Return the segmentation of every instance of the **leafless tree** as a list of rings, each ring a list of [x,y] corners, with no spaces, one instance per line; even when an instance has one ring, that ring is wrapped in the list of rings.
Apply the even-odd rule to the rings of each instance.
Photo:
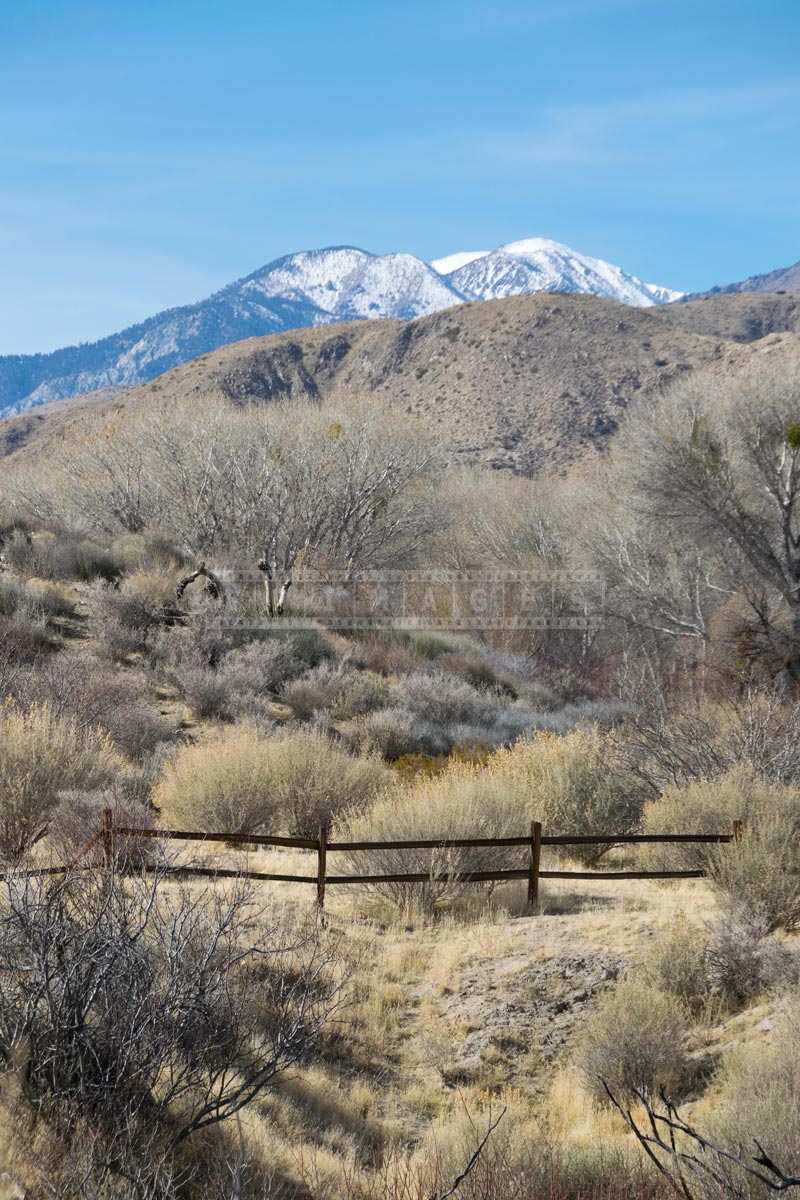
[[[797,737],[800,703],[787,704],[783,696],[773,688],[746,688],[738,695],[709,704],[700,693],[685,690],[678,705],[651,679],[649,686],[640,686],[638,693],[639,709],[618,746],[624,769],[641,783],[651,795],[658,796],[666,786],[682,786],[695,780],[718,777],[738,764],[746,764],[773,782],[791,785],[800,782],[800,745]]]
[[[192,1157],[179,1151],[201,1132],[236,1115],[283,1072],[307,1054],[340,1000],[335,941],[313,924],[289,926],[281,914],[258,905],[245,881],[207,891],[169,881],[169,864],[164,862],[150,873],[120,877],[110,871],[69,874],[62,880],[9,877],[3,884],[0,902],[0,1058],[17,1079],[26,1102],[65,1140],[96,1185],[107,1179],[125,1180],[131,1196],[171,1195],[154,1187],[157,1180],[178,1181]]]
[[[774,669],[795,685],[800,677],[800,382],[786,370],[764,359],[732,381],[704,374],[694,375],[633,415],[616,451],[620,468],[616,476],[626,498],[651,538],[678,539],[684,554],[699,553],[706,576],[706,587],[730,589],[750,608],[752,616],[744,632],[760,637],[773,658]]]
[[[378,400],[333,402],[320,405],[283,404],[234,408],[222,397],[206,396],[200,410],[176,399],[170,406],[144,405],[106,425],[99,423],[82,444],[65,447],[42,469],[20,474],[14,488],[36,514],[47,519],[60,516],[108,533],[167,527],[196,559],[231,551],[254,566],[259,563],[266,576],[269,612],[276,615],[283,606],[296,563],[321,563],[349,570],[365,566],[394,566],[411,560],[428,534],[439,525],[431,485],[437,452],[430,436]]]

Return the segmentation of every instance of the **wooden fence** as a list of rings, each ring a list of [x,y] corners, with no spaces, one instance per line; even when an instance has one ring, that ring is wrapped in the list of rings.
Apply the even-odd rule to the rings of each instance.
[[[114,825],[112,811],[107,809],[103,811],[101,828],[84,849],[83,854],[100,843],[106,865],[112,865],[116,859],[115,838],[191,841],[298,849],[316,852],[317,873],[306,875],[252,871],[229,868],[187,866],[170,868],[170,874],[183,876],[240,877],[269,881],[315,884],[317,904],[323,908],[327,885],[396,883],[473,882],[528,880],[528,906],[533,908],[538,900],[540,879],[651,880],[699,878],[706,874],[701,870],[677,871],[630,871],[541,870],[541,847],[600,846],[655,843],[664,844],[725,844],[741,838],[742,822],[735,822],[731,834],[703,834],[543,835],[541,822],[533,821],[529,836],[519,837],[397,841],[331,841],[323,827],[316,839],[216,832],[146,829]],[[465,848],[528,847],[528,864],[524,868],[450,873],[437,871],[352,875],[328,874],[328,853]],[[47,873],[69,870],[63,867],[47,869]]]

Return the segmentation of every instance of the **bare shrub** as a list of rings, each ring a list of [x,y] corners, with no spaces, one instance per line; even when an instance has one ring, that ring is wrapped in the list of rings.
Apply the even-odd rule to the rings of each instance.
[[[409,790],[390,792],[366,813],[353,815],[347,825],[348,839],[357,841],[434,840],[441,844],[433,849],[368,850],[349,853],[346,858],[353,873],[366,874],[420,873],[429,877],[429,883],[378,883],[367,885],[366,892],[404,909],[417,905],[430,911],[436,904],[459,894],[467,884],[460,884],[458,877],[472,871],[506,870],[514,865],[508,847],[463,848],[447,845],[452,839],[488,837],[525,836],[525,797],[521,787],[467,764],[458,764],[435,779],[421,779]],[[442,878],[445,874],[455,877],[449,880]]]
[[[433,662],[445,655],[458,650],[460,646],[459,640],[421,630],[392,629],[374,630],[366,643],[377,653],[380,647],[401,652],[417,662]]]
[[[392,762],[411,754],[446,754],[452,745],[449,735],[439,727],[416,717],[401,708],[385,708],[369,714],[355,722],[346,732],[347,743],[359,754],[377,754],[387,761]]]
[[[639,1094],[654,1098],[662,1087],[670,1097],[679,1095],[685,1083],[688,1061],[685,1044],[688,1032],[688,1020],[684,1009],[675,997],[666,995],[652,984],[630,977],[617,985],[601,1002],[586,1024],[578,1057],[578,1065],[586,1087],[599,1100],[607,1099],[603,1079],[616,1097],[632,1101]]]
[[[407,650],[400,646],[388,643],[376,636],[352,643],[349,649],[351,660],[357,668],[369,670],[383,676],[400,676],[417,670],[420,662]]]
[[[347,684],[347,675],[342,664],[332,665],[327,662],[323,662],[303,676],[287,683],[282,690],[281,699],[292,708],[294,715],[300,720],[310,720],[316,713],[330,709]]]
[[[367,672],[360,672],[350,676],[334,699],[331,709],[331,715],[335,720],[346,721],[359,718],[386,707],[390,697],[390,687],[379,675]]]
[[[198,718],[226,719],[236,717],[254,717],[266,714],[269,701],[306,668],[293,654],[291,641],[278,639],[251,643],[243,648],[229,647],[223,644],[213,647],[181,635],[171,638],[167,635],[160,636],[158,647],[150,660],[158,663],[157,670],[161,677],[174,685]],[[313,715],[316,706],[311,702],[325,688],[321,677],[319,688],[315,690],[313,678],[305,692],[301,687],[297,693],[298,715]],[[316,669],[323,674],[329,670],[326,663]]]
[[[292,833],[315,837],[321,824],[330,824],[346,807],[368,804],[388,781],[386,770],[373,761],[356,759],[340,749],[325,736],[315,732],[297,732],[269,738],[253,725],[244,724],[216,732],[199,744],[183,746],[165,767],[153,799],[176,827],[235,832]]]
[[[764,940],[769,931],[767,921],[750,913],[740,911],[729,916],[714,927],[704,953],[704,968],[709,987],[726,1005],[734,1009],[745,1005],[759,993],[763,984]]]
[[[176,1179],[188,1180],[201,1163],[202,1133],[244,1110],[290,1066],[308,1054],[338,1004],[337,945],[312,923],[292,925],[285,916],[261,909],[243,881],[228,889],[202,892],[195,886],[166,885],[167,867],[150,875],[127,875],[124,882],[108,872],[76,874],[59,881],[10,877],[0,890],[0,1052],[24,1082],[19,1103],[37,1113],[46,1112],[50,1127],[75,1156],[72,1180],[52,1179],[58,1195],[173,1196]]]
[[[14,616],[27,600],[27,591],[18,579],[10,575],[0,574],[0,616],[9,617]]]
[[[318,666],[323,662],[337,657],[335,649],[323,630],[313,627],[295,630],[288,635],[280,631],[272,635],[280,642],[288,640],[293,657],[310,669]]]
[[[33,667],[17,674],[12,691],[22,707],[46,703],[53,718],[72,721],[80,730],[97,726],[109,734],[117,749],[131,758],[140,759],[149,755],[161,744],[172,736],[172,728],[153,708],[144,697],[144,683],[143,678],[117,672],[106,666],[94,662],[90,666],[82,655],[62,651],[35,663]]]
[[[180,693],[197,719],[223,719],[231,716],[231,691],[227,678],[216,669],[203,665],[188,667],[177,673],[177,682]]]
[[[519,691],[509,673],[501,670],[499,672],[491,662],[477,654],[472,654],[466,651],[454,651],[441,656],[438,660],[439,668],[461,676],[474,687],[483,690],[496,690],[515,699]]]
[[[10,618],[0,615],[0,684],[4,684],[0,694],[5,695],[12,694],[13,690],[10,686],[5,686],[5,681],[16,677],[22,664],[32,661],[40,651],[48,645],[50,640],[44,624],[21,621],[15,617]]]
[[[736,767],[746,767],[774,783],[800,784],[800,742],[796,735],[800,714],[800,703],[789,703],[774,691],[748,688],[743,695],[724,700],[713,701],[703,696],[691,698],[677,708],[669,705],[662,694],[645,694],[646,702],[636,717],[626,728],[619,750],[628,768],[655,797],[666,789],[723,776]]]
[[[401,678],[397,689],[400,707],[404,708],[415,716],[423,718],[437,725],[461,724],[479,726],[491,726],[495,721],[500,705],[496,695],[480,691],[464,680],[443,671],[420,672]]]
[[[109,783],[124,763],[113,750],[109,737],[96,728],[81,730],[71,722],[56,720],[46,705],[34,706],[25,712],[7,701],[0,709],[0,853],[8,859],[16,859],[24,853],[41,830],[58,802],[59,793],[68,789],[90,789],[102,787]]]
[[[117,589],[104,584],[96,584],[92,587],[89,598],[90,614],[97,641],[97,651],[102,656],[118,661],[145,649],[149,632],[156,622],[155,606],[147,594],[134,588],[126,581]]]
[[[58,804],[52,814],[48,831],[48,842],[56,852],[57,860],[62,863],[70,863],[101,829],[103,810],[110,809],[115,826],[139,829],[152,829],[154,821],[153,810],[130,789],[123,778],[114,782],[111,788],[97,791],[68,790],[61,793]],[[157,840],[126,836],[113,838],[114,865],[121,870],[136,869],[146,863],[156,862],[161,852]]]
[[[301,673],[304,664],[296,657],[291,640],[274,638],[264,641],[255,641],[240,649],[234,649],[225,655],[220,667],[232,694],[232,702],[237,711],[243,711],[251,699],[269,693],[277,693],[284,684]]]

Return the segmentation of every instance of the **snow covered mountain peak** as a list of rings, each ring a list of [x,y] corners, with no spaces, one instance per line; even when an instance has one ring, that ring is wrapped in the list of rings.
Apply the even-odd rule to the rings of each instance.
[[[377,317],[413,318],[458,303],[461,299],[431,267],[412,255],[405,253],[394,253],[378,256],[354,247],[332,247],[320,250],[301,252],[273,262],[232,288],[250,297],[281,299],[310,304],[333,320],[344,320]]]
[[[580,253],[565,245],[545,238],[529,238],[504,245],[489,254],[454,254],[430,264],[437,270],[442,271],[448,282],[470,299],[494,299],[540,291],[556,291],[592,293],[638,307],[666,303],[680,297],[681,293],[645,283],[612,264]]]

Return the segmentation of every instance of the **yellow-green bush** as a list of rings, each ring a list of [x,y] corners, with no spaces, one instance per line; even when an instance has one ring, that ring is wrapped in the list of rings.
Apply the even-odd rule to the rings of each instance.
[[[783,928],[792,930],[800,926],[800,832],[797,821],[779,807],[775,811],[754,813],[744,828],[741,840],[715,849],[709,863],[709,874],[712,886],[722,907],[734,915],[742,911],[764,921],[768,930]]]
[[[772,783],[747,766],[738,766],[718,777],[666,789],[660,798],[644,807],[644,826],[646,833],[730,833],[736,820],[744,823],[742,840],[728,845],[654,845],[647,848],[643,857],[650,868],[658,870],[707,869],[722,907],[734,915],[743,912],[764,921],[767,929],[796,927],[800,921],[800,788]]]
[[[638,796],[627,787],[623,778],[615,769],[613,734],[596,728],[576,729],[565,735],[542,733],[532,739],[499,751],[490,758],[486,770],[522,785],[528,800],[529,817],[541,820],[546,834],[561,835],[621,834],[630,831],[637,823],[640,813]],[[570,855],[591,862],[597,859],[605,848],[596,844],[570,849]]]
[[[688,921],[681,912],[672,924],[657,940],[649,956],[646,968],[651,979],[661,990],[675,997],[691,1011],[697,1013],[701,1012],[709,997],[711,987],[708,979],[706,957],[709,935],[707,931]]]
[[[167,765],[153,797],[167,821],[178,827],[241,833],[282,833],[315,836],[320,826],[334,823],[343,810],[371,803],[390,778],[388,770],[375,761],[355,759],[320,732],[299,732],[273,736],[245,723],[234,728],[218,730],[200,743],[183,746]]]
[[[475,766],[457,762],[436,778],[420,776],[414,784],[388,793],[369,811],[350,818],[347,835],[354,841],[436,840],[444,843],[453,839],[488,837],[523,836],[529,826],[526,816],[526,797],[522,784]],[[431,877],[428,883],[390,883],[369,885],[370,892],[403,908],[416,904],[426,909],[458,893],[465,885],[442,879],[442,874],[461,875],[470,871],[504,870],[514,866],[514,850],[507,847],[457,848],[445,845],[435,849],[374,850],[354,852],[348,858],[353,873],[385,874],[424,873]],[[516,865],[524,865],[521,854]]]
[[[800,789],[770,782],[749,767],[739,766],[713,779],[702,779],[686,785],[667,787],[659,798],[644,807],[643,824],[645,832],[653,834],[686,833],[731,833],[735,820],[755,829],[766,821],[778,820],[787,829],[795,827],[800,819]],[[713,845],[656,845],[646,850],[647,865],[657,870],[704,869],[718,852]]]
[[[45,703],[24,711],[7,701],[0,708],[0,853],[8,858],[17,858],[25,851],[56,805],[61,792],[67,790],[92,790],[107,786],[124,764],[124,760],[114,751],[111,739],[97,728],[81,729],[71,722],[55,719]]]

